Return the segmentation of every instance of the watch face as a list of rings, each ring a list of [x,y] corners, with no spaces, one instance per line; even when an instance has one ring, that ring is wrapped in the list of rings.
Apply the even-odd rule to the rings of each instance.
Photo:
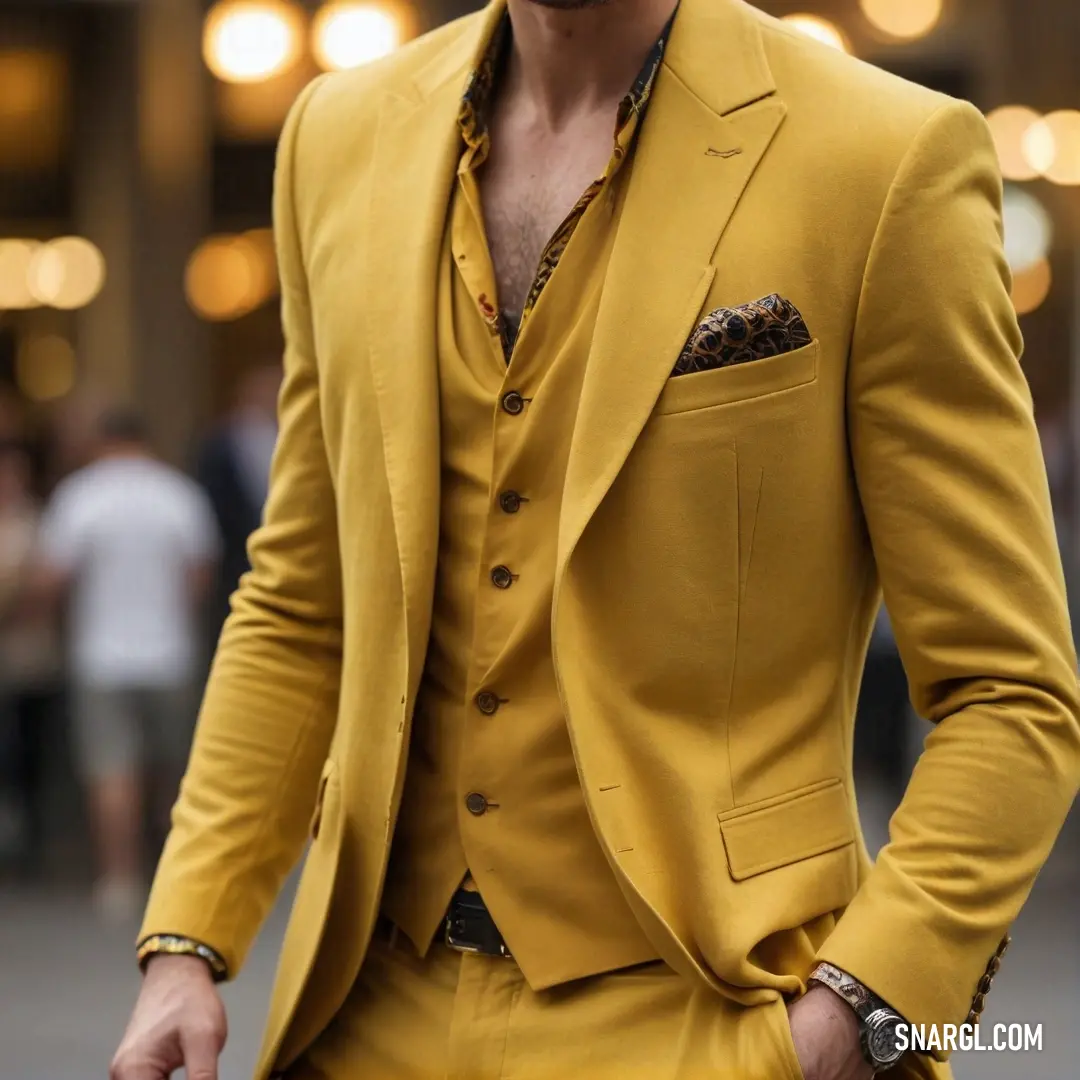
[[[865,1046],[868,1055],[877,1067],[892,1065],[903,1055],[898,1043],[897,1030],[903,1019],[891,1012],[878,1012],[868,1017],[865,1022],[864,1033]]]

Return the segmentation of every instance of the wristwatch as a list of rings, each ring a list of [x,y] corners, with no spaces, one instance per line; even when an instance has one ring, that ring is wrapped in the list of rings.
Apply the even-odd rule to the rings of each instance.
[[[876,1073],[887,1070],[897,1063],[904,1053],[898,1037],[898,1028],[906,1023],[902,1016],[850,975],[830,964],[821,961],[812,972],[808,980],[826,986],[844,1000],[855,1012],[860,1024],[860,1043],[863,1055]]]

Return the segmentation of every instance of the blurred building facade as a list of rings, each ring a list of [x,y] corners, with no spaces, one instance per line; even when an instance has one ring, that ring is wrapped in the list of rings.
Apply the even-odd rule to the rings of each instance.
[[[136,403],[147,416],[160,449],[174,460],[186,460],[195,434],[226,404],[245,367],[280,352],[269,223],[274,146],[285,112],[300,89],[319,69],[309,49],[299,49],[282,74],[236,84],[213,77],[203,45],[210,5],[196,0],[6,0],[0,4],[0,387],[30,405],[94,396]],[[102,256],[104,280],[85,304],[49,304],[22,288],[28,242],[36,245],[66,235],[88,239]],[[271,5],[295,11],[297,44],[317,6]],[[427,22],[457,13],[428,4]]]
[[[480,5],[462,0],[0,0],[0,386],[34,413],[41,402],[72,404],[92,394],[123,398],[145,411],[161,450],[178,462],[188,456],[197,433],[224,409],[244,368],[280,351],[269,223],[274,146],[285,113],[302,86],[322,68],[362,63],[403,39]],[[1070,0],[762,0],[759,6],[819,34],[835,34],[857,55],[920,82],[971,100],[989,114],[1003,105],[1027,105],[1034,117],[1080,106],[1080,81],[1074,48],[1080,34],[1080,6]],[[1063,519],[1080,513],[1070,449],[1078,408],[1069,408],[1080,339],[1080,174],[1069,185],[1036,178],[1020,185],[1044,207],[1054,234],[1024,299],[1029,375],[1047,430]],[[29,251],[11,241],[39,243],[67,236],[87,238],[102,255],[103,283],[74,305],[41,303],[20,288]],[[78,418],[66,415],[64,426],[70,433]],[[45,257],[36,277],[48,277]]]

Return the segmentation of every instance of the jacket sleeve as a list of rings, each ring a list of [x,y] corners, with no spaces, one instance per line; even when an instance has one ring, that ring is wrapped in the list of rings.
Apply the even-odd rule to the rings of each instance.
[[[197,940],[221,954],[231,976],[236,975],[255,935],[302,850],[320,773],[335,727],[342,658],[342,589],[334,493],[321,429],[319,380],[313,342],[312,319],[294,209],[294,160],[304,112],[317,89],[318,80],[306,89],[288,118],[279,148],[274,205],[285,341],[284,378],[279,404],[280,428],[264,522],[250,542],[251,571],[242,579],[221,639],[201,711],[189,767],[173,815],[173,827],[157,872],[141,935],[174,934]]]
[[[911,146],[892,185],[866,267],[849,368],[848,411],[852,459],[885,598],[918,712],[935,724],[875,866],[819,954],[859,979],[915,1024],[963,1023],[989,966],[1050,851],[1077,790],[1080,764],[1076,663],[1046,478],[1029,390],[1018,362],[1022,343],[1009,294],[1010,280],[1001,242],[1001,180],[988,128],[973,106],[950,101],[929,118]]]

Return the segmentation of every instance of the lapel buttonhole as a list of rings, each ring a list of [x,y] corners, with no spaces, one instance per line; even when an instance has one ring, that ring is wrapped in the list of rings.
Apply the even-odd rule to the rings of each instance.
[[[706,156],[712,156],[727,159],[742,154],[743,150],[739,147],[726,150],[720,150],[710,147],[706,151]]]

